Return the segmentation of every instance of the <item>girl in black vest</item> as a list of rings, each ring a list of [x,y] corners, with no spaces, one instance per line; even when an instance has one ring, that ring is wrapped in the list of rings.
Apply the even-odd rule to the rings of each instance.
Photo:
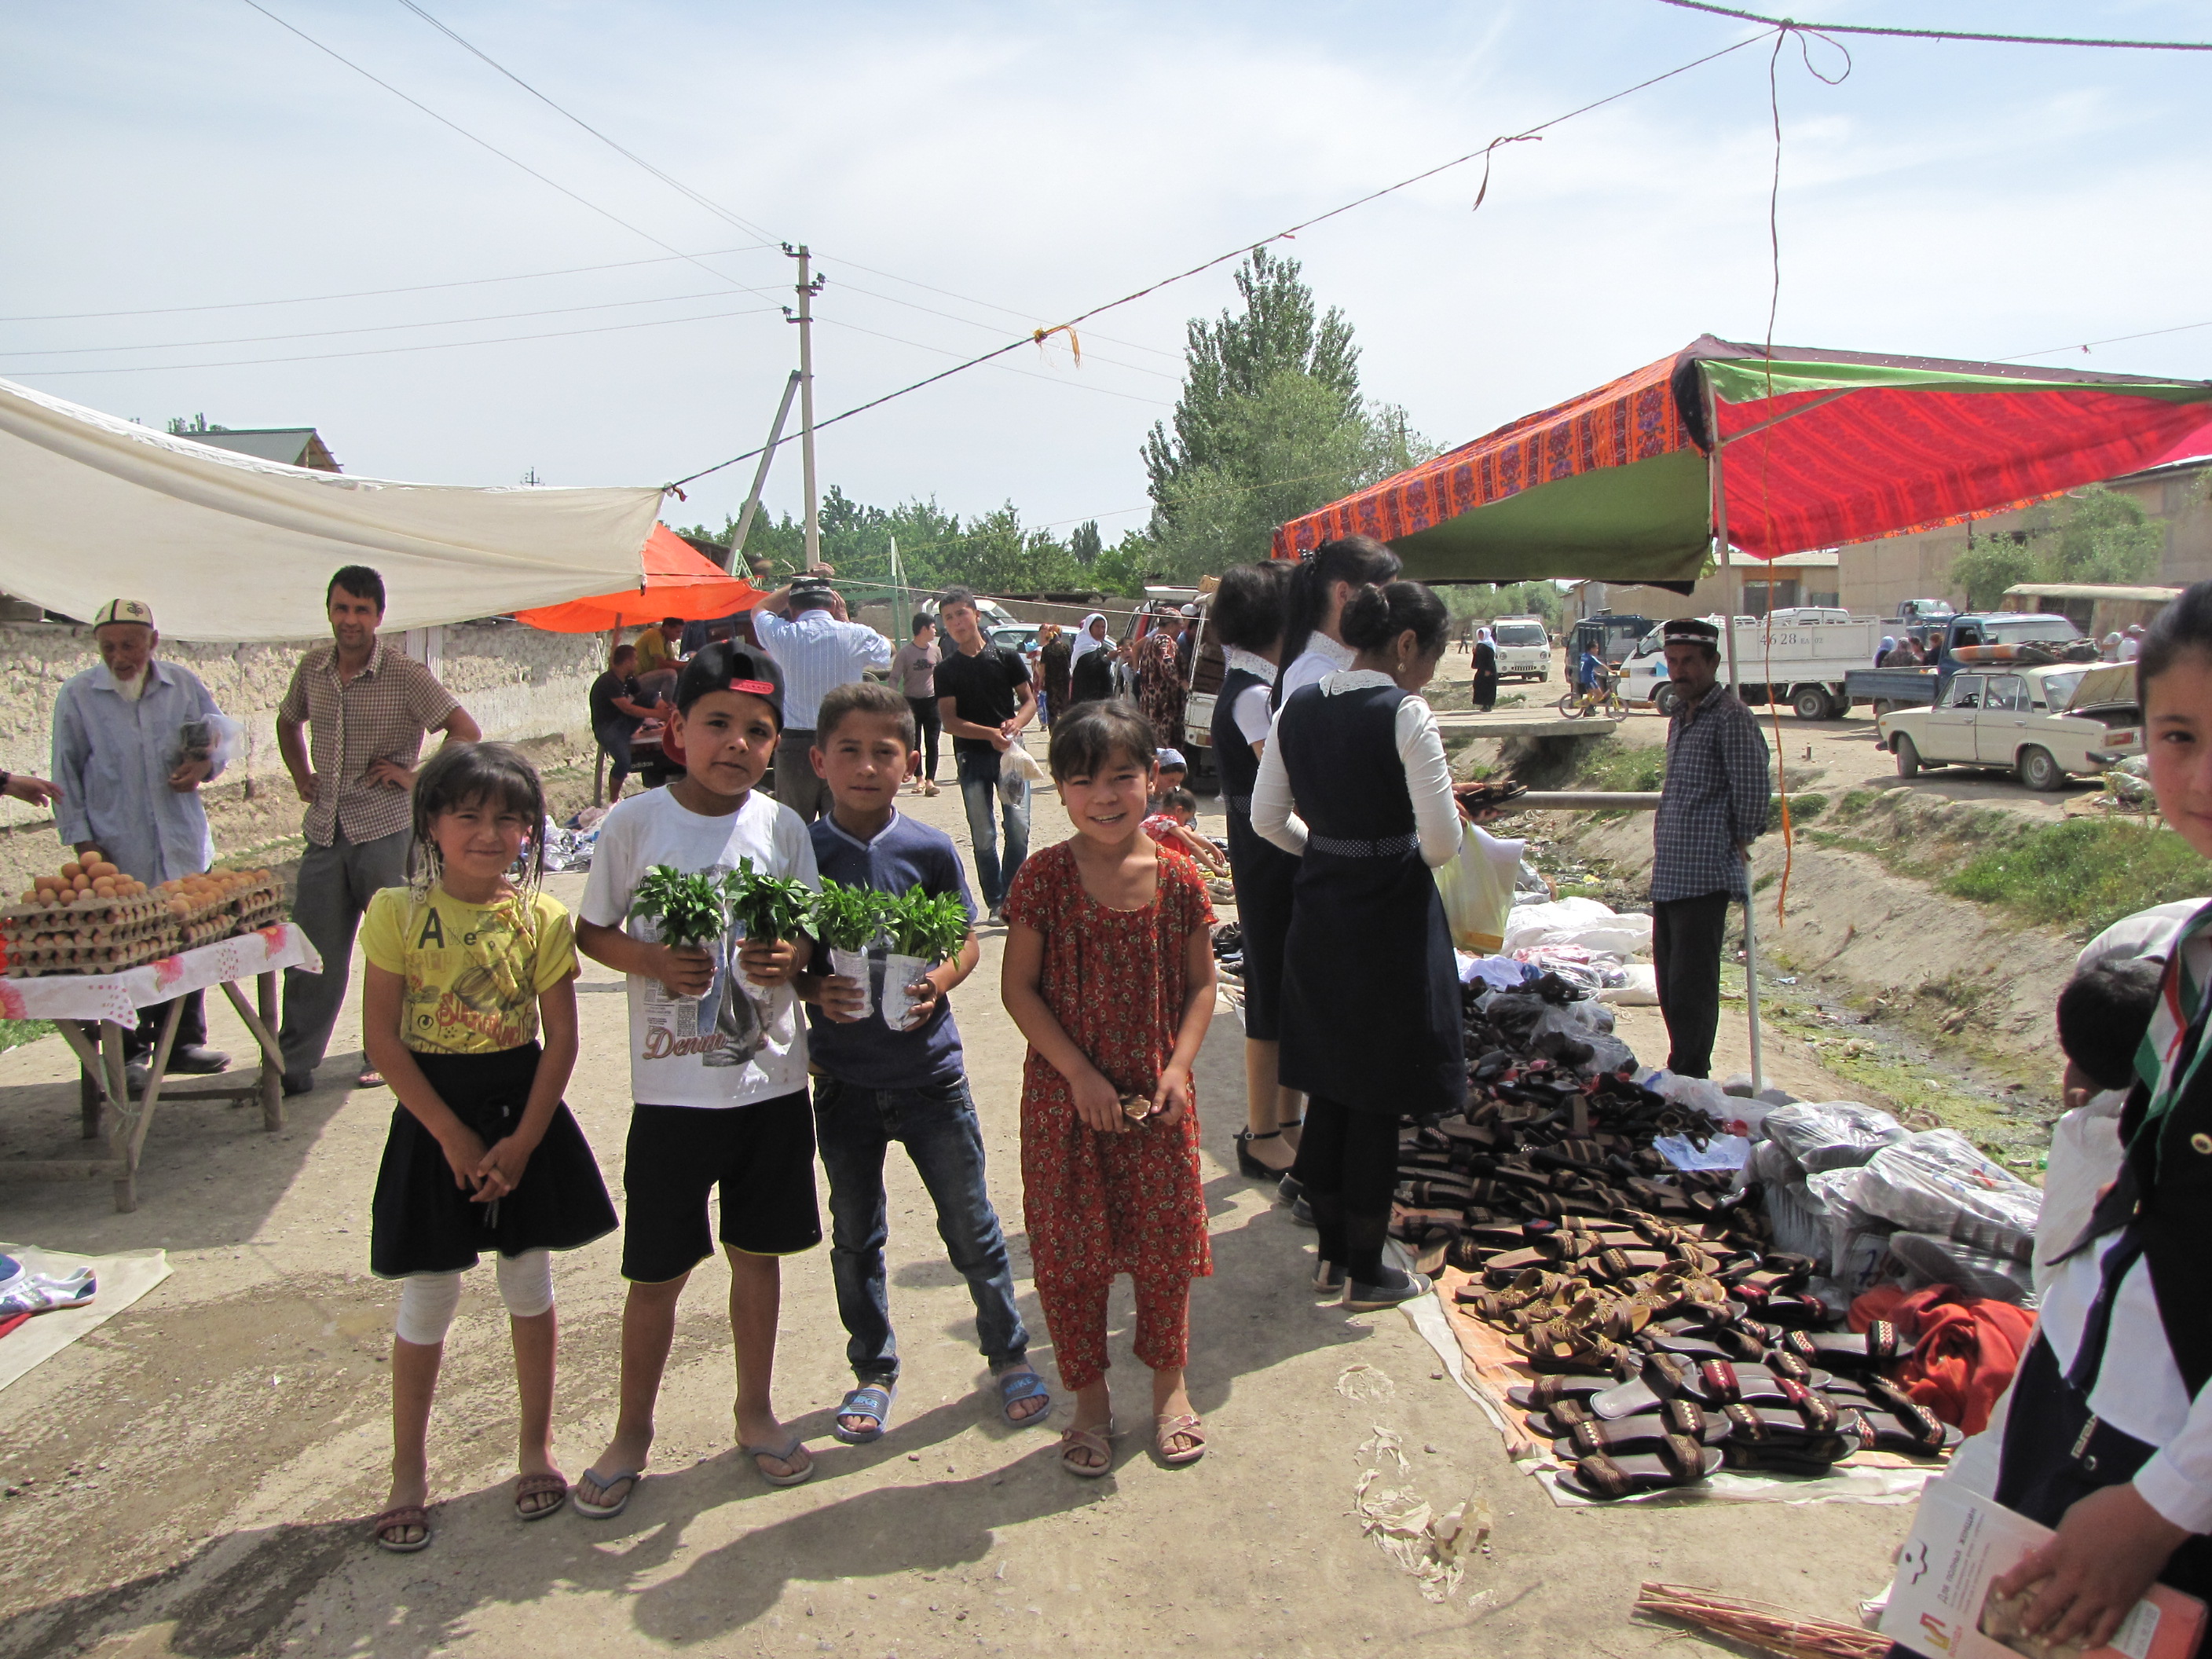
[[[2060,1256],[2045,1292],[2038,1332],[2008,1397],[1996,1499],[2057,1532],[2055,1538],[1996,1583],[2008,1596],[2038,1585],[2023,1620],[2027,1631],[2089,1650],[2103,1646],[2153,1581],[2208,1599],[2212,1593],[2212,1056],[2203,1039],[2212,1002],[2212,905],[2177,933],[2149,1034],[2137,1056],[2139,1079],[2120,1119],[2127,1159],[2076,1243]],[[2212,581],[2190,586],[2154,623],[2136,668],[2151,781],[2164,820],[2201,854],[2212,859]]]
[[[1298,860],[1256,834],[1251,821],[1251,797],[1272,720],[1270,701],[1282,647],[1289,564],[1271,561],[1225,572],[1210,607],[1209,626],[1224,647],[1226,672],[1213,707],[1212,749],[1228,817],[1227,842],[1242,936],[1249,1126],[1236,1136],[1239,1170],[1248,1178],[1278,1180],[1289,1170],[1304,1117],[1297,1093],[1279,1086],[1279,1036],[1283,953]]]
[[[1255,779],[1251,822],[1261,836],[1301,857],[1285,956],[1280,1049],[1280,1081],[1309,1095],[1305,1125],[1295,1170],[1321,1233],[1316,1290],[1342,1286],[1347,1308],[1387,1307],[1426,1292],[1429,1280],[1384,1261],[1401,1115],[1445,1114],[1463,1106],[1465,1084],[1460,988],[1452,945],[1431,871],[1457,853],[1462,820],[1433,714],[1416,693],[1430,681],[1449,639],[1446,607],[1425,586],[1401,581],[1361,587],[1344,608],[1340,626],[1354,662],[1291,695],[1280,711]]]

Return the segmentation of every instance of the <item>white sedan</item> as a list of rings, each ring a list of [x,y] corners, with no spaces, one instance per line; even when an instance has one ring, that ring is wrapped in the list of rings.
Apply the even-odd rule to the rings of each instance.
[[[2133,665],[2063,665],[2013,669],[1999,665],[1954,675],[1934,707],[1895,709],[1877,719],[1881,745],[1893,754],[1899,777],[1911,779],[1925,766],[1955,763],[2012,769],[2032,790],[2056,791],[2069,775],[2093,775],[2142,748]]]

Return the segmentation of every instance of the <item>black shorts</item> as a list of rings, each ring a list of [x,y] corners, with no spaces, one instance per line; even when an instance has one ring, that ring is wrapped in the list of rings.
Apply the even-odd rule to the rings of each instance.
[[[750,1255],[782,1256],[812,1249],[823,1239],[814,1184],[814,1120],[808,1094],[804,1091],[731,1109],[635,1104],[626,1148],[623,1277],[636,1283],[660,1283],[683,1276],[714,1253],[707,1206],[711,1190],[720,1186],[720,1243]]]

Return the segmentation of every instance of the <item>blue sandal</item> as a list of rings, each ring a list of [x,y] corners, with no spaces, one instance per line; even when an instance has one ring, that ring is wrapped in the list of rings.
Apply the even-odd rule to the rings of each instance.
[[[1002,1413],[1012,1425],[1020,1427],[1043,1422],[1051,1413],[1051,1395],[1042,1378],[1032,1369],[994,1373],[994,1379],[1000,1392]],[[1030,1399],[1042,1399],[1045,1403],[1036,1412],[1026,1416],[1018,1416],[1011,1409],[1013,1405]]]
[[[896,1397],[896,1383],[884,1384],[870,1383],[857,1387],[848,1393],[835,1414],[839,1420],[847,1416],[865,1417],[873,1423],[872,1428],[849,1431],[840,1421],[833,1422],[831,1431],[835,1439],[848,1444],[867,1444],[881,1438],[887,1430],[889,1412]]]

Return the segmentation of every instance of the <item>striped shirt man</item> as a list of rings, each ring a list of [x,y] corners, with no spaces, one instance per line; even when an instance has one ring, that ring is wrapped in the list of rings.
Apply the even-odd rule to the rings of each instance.
[[[824,609],[807,609],[788,620],[763,609],[752,613],[756,638],[782,672],[784,709],[789,732],[813,732],[823,697],[837,686],[862,679],[867,669],[888,669],[892,655],[890,640],[865,624],[840,621]]]

